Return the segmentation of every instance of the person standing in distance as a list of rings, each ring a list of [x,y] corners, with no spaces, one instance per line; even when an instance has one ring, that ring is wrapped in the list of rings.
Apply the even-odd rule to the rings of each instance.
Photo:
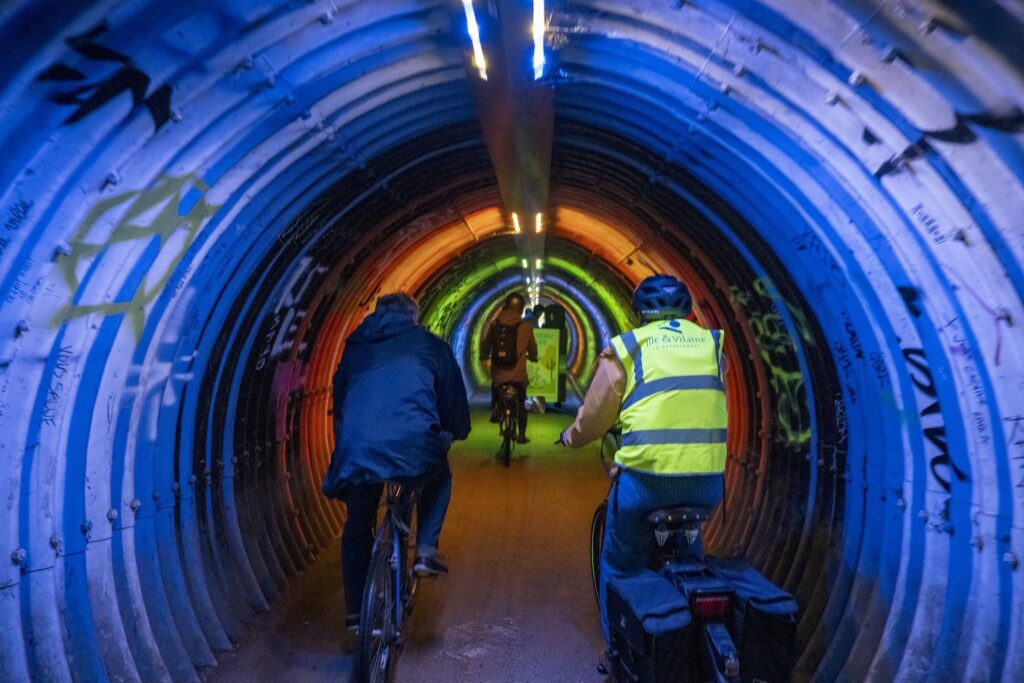
[[[418,303],[406,292],[380,296],[375,309],[346,340],[344,352],[333,378],[333,411],[335,430],[335,449],[322,486],[326,496],[346,502],[347,514],[341,545],[342,569],[348,629],[357,628],[374,538],[376,512],[385,481],[396,479],[415,480],[420,491],[414,572],[421,576],[434,576],[448,572],[436,551],[451,493],[452,476],[447,457],[453,439],[464,440],[471,430],[465,384],[449,344],[418,324]]]
[[[643,280],[634,292],[632,304],[641,326],[612,339],[599,358],[597,371],[574,423],[562,432],[560,442],[575,449],[601,437],[618,422],[622,429],[622,446],[614,456],[618,470],[610,495],[601,561],[599,595],[603,631],[607,643],[610,638],[606,607],[608,581],[640,573],[646,565],[650,533],[642,516],[654,508],[683,505],[716,506],[723,497],[728,417],[724,385],[723,330],[703,328],[686,319],[693,305],[687,286],[671,275],[656,275]],[[691,550],[701,557],[700,546]]]
[[[491,379],[491,422],[499,422],[497,410],[500,386],[507,383],[514,385],[519,413],[519,434],[517,442],[523,445],[529,441],[526,435],[527,413],[524,407],[528,383],[527,360],[536,362],[538,352],[532,325],[522,319],[526,299],[520,294],[512,293],[506,297],[503,308],[484,334],[479,357],[488,368]]]

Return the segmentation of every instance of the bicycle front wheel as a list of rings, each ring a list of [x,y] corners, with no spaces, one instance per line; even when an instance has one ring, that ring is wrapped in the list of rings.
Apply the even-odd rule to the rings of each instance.
[[[362,683],[390,683],[394,680],[395,662],[397,655],[399,627],[395,622],[397,612],[395,602],[395,574],[391,564],[392,545],[388,543],[379,546],[372,555],[364,590],[359,631],[359,660],[356,680]]]
[[[512,447],[512,439],[507,433],[503,438],[500,455],[502,463],[506,468],[510,466]]]
[[[606,499],[595,511],[592,519],[590,535],[590,562],[592,581],[595,598],[600,608],[600,563],[606,524],[607,508],[608,504]]]

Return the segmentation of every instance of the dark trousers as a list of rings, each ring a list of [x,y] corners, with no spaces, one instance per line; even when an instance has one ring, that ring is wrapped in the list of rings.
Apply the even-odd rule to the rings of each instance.
[[[516,388],[516,403],[518,414],[518,419],[519,435],[526,436],[527,416],[528,414],[525,407],[527,385],[523,383],[508,382]],[[497,414],[498,407],[500,403],[500,387],[503,385],[496,385],[492,384],[491,405],[492,414]]]
[[[346,486],[344,492],[347,514],[341,545],[342,574],[347,614],[352,615],[359,614],[374,541],[377,512],[383,489],[383,483],[369,483]],[[417,505],[417,554],[431,554],[436,550],[451,494],[452,474],[446,458],[437,470],[424,478]]]

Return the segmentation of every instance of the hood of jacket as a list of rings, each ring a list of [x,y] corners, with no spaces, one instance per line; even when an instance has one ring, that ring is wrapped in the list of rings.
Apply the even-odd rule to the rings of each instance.
[[[346,343],[373,343],[388,339],[417,327],[417,323],[410,312],[394,308],[388,308],[375,311],[366,317],[348,339]]]

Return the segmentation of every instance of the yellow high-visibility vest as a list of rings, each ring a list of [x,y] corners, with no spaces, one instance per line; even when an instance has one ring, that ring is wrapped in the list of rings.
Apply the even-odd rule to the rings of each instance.
[[[622,429],[622,446],[616,454],[616,461],[624,467],[657,474],[716,474],[724,471],[726,459],[726,435],[728,419],[722,374],[722,346],[724,331],[708,330],[686,320],[674,319],[653,322],[613,338],[611,344],[625,371],[626,382],[619,418]]]

